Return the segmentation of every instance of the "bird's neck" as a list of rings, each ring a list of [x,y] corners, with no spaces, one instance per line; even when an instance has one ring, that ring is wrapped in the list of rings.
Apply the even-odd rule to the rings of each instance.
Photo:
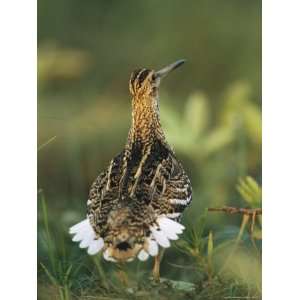
[[[137,99],[133,98],[132,103],[132,120],[131,127],[129,133],[128,142],[131,143],[138,141],[146,144],[154,141],[152,140],[158,139],[164,142],[165,138],[162,127],[161,126],[159,112],[158,103],[158,99],[151,99],[150,97],[143,99]]]

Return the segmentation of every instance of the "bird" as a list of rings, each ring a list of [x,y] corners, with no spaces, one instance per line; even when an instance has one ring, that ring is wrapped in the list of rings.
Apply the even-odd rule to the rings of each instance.
[[[139,69],[132,72],[129,82],[129,90],[132,97],[132,118],[126,144],[122,151],[111,160],[107,169],[98,176],[91,186],[87,203],[87,217],[83,220],[70,228],[69,232],[73,235],[72,241],[79,242],[79,248],[87,248],[88,255],[94,255],[101,252],[105,260],[120,263],[129,262],[137,258],[141,261],[146,261],[150,256],[154,257],[153,278],[159,281],[160,275],[160,263],[164,249],[171,246],[171,241],[179,239],[178,235],[182,234],[185,228],[181,223],[182,212],[190,205],[192,198],[192,188],[190,180],[182,165],[177,158],[173,149],[168,143],[161,125],[159,107],[159,88],[163,78],[183,64],[186,60],[179,60],[157,71],[145,68]]]

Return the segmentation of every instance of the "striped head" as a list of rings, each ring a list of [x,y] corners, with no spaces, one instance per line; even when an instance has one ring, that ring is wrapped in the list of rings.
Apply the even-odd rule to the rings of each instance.
[[[157,94],[158,88],[160,84],[162,78],[166,76],[167,74],[181,65],[186,61],[184,60],[179,60],[174,63],[169,65],[162,69],[158,71],[151,70],[146,68],[135,70],[131,75],[129,83],[129,89],[134,98],[155,97]]]

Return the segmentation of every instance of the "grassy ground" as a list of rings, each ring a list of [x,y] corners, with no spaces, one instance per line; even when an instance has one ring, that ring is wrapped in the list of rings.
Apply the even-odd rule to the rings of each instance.
[[[71,243],[67,233],[67,228],[60,232],[54,228],[49,227],[47,203],[43,191],[39,191],[40,205],[39,214],[41,225],[39,236],[39,244],[41,255],[39,263],[39,282],[38,287],[39,299],[58,299],[62,300],[73,299],[141,299],[183,299],[233,299],[246,297],[260,300],[261,292],[261,271],[260,230],[261,220],[259,216],[255,220],[247,215],[242,215],[240,227],[228,228],[221,233],[215,233],[211,230],[206,233],[206,220],[210,217],[210,213],[206,211],[191,225],[187,229],[182,239],[174,243],[172,249],[166,251],[162,264],[162,277],[159,283],[154,281],[151,277],[151,262],[142,263],[137,261],[124,265],[105,262],[101,257],[101,254],[90,257],[83,251],[78,249],[77,245]],[[255,205],[260,202],[261,192],[256,182],[252,178],[248,177],[239,183],[238,188],[239,192],[249,204]]]

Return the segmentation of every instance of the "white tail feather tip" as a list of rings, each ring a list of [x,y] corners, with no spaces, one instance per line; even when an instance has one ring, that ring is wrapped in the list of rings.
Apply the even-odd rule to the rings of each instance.
[[[166,236],[163,232],[163,231],[155,229],[154,227],[150,227],[151,233],[152,231],[153,236],[159,245],[165,248],[171,247],[170,246],[170,242]]]
[[[186,228],[181,224],[164,216],[159,218],[158,217],[158,222],[159,226],[173,231],[176,233],[182,233],[182,231]]]
[[[156,256],[158,254],[159,250],[159,248],[157,242],[154,242],[156,241],[150,239],[148,243],[148,253],[152,256]]]
[[[106,249],[103,254],[104,259],[108,261],[115,262],[117,261],[114,259],[114,258],[109,255],[108,249]]]
[[[148,259],[149,255],[146,251],[142,249],[139,253],[138,255],[138,259],[142,261],[144,261]]]
[[[79,230],[80,232],[80,229],[84,228],[89,225],[89,220],[87,219],[84,220],[74,225],[69,229],[69,233],[72,234],[74,234],[78,232]]]
[[[94,231],[88,219],[86,219],[71,227],[69,231],[72,234],[74,234],[72,241],[76,242],[80,242],[79,247],[82,248],[88,248],[88,251],[87,251],[89,255],[93,255],[97,253],[103,248],[104,244],[104,242],[102,238],[100,238],[96,239],[96,236]]]
[[[90,243],[88,250],[89,251],[87,251],[89,255],[94,255],[96,254],[103,248],[104,244],[103,240],[101,237],[100,239],[94,240]]]

